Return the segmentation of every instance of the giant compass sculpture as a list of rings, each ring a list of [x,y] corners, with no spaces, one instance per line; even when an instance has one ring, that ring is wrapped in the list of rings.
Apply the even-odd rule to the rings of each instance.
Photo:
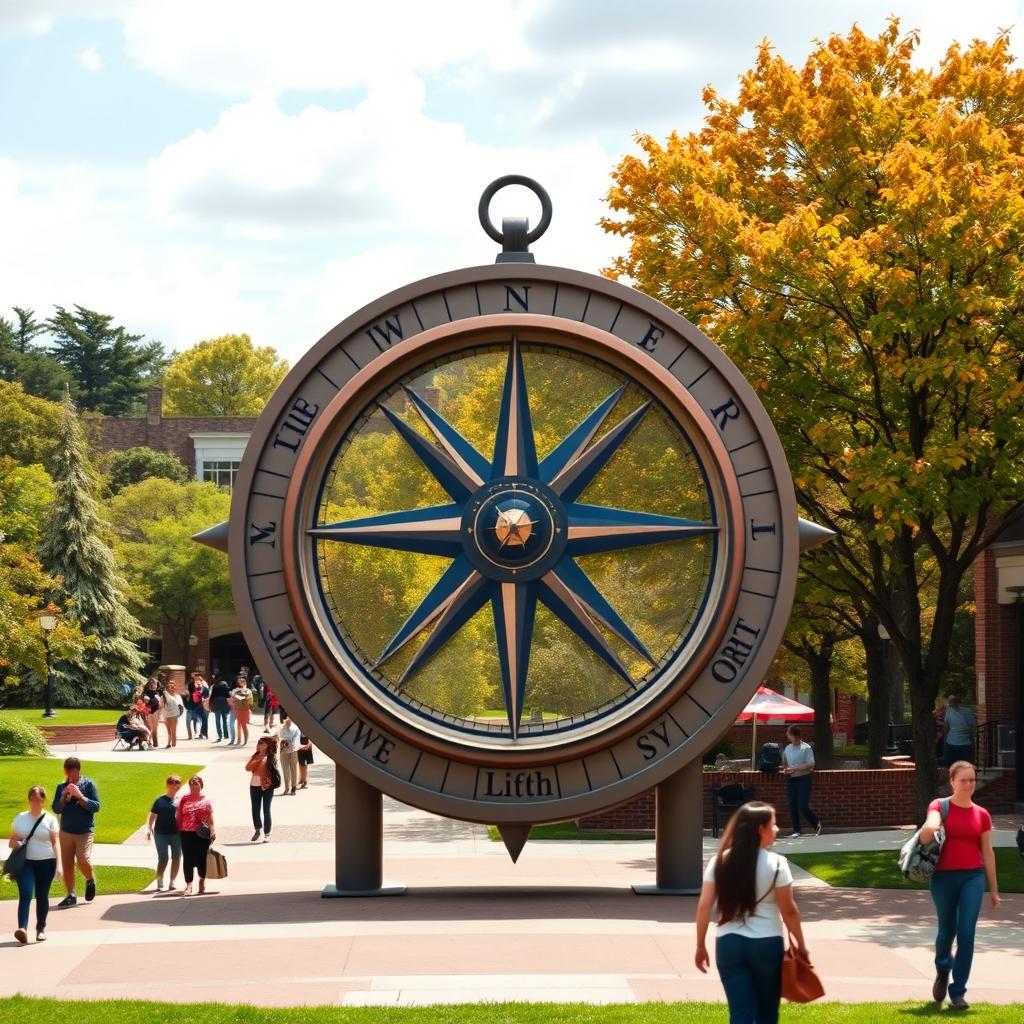
[[[330,896],[401,891],[382,884],[381,792],[440,814],[497,825],[515,860],[534,824],[592,813],[657,788],[657,892],[693,891],[700,879],[702,815],[700,756],[732,723],[774,657],[792,601],[799,548],[826,538],[828,532],[798,519],[782,448],[763,409],[738,371],[712,342],[668,308],[628,288],[593,275],[536,265],[527,247],[547,228],[551,205],[537,183],[513,176],[490,185],[480,202],[481,223],[504,247],[495,264],[432,277],[381,298],[332,329],[292,370],[253,431],[236,483],[230,523],[199,538],[229,551],[237,609],[255,662],[304,731],[337,765],[336,878]],[[491,225],[488,204],[499,186],[515,182],[532,188],[542,201],[542,223],[531,232],[523,219]]]

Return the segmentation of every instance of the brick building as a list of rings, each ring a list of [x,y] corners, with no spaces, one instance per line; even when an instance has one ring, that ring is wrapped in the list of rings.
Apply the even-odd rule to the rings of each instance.
[[[211,482],[230,489],[233,485],[248,440],[256,420],[244,417],[165,417],[162,412],[163,388],[151,386],[147,395],[147,414],[143,417],[103,417],[99,422],[97,445],[103,451],[114,451],[143,446],[176,455],[197,480]],[[193,635],[196,642],[183,651],[169,630],[165,630],[146,644],[152,663],[178,663],[208,673],[218,668],[229,677],[243,664],[253,665],[233,608],[209,610],[195,623]]]
[[[1015,789],[1017,802],[1024,801],[1024,766],[1017,754],[1018,740],[1024,730],[1024,561],[1024,516],[1020,516],[975,563],[977,705],[979,722],[984,726],[982,732],[993,766],[1016,769]]]

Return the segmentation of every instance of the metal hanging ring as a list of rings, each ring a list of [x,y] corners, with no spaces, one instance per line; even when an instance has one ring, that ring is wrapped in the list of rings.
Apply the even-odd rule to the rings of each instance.
[[[489,237],[500,244],[504,244],[504,234],[495,227],[490,218],[489,207],[494,195],[503,188],[510,185],[521,185],[532,191],[540,201],[542,213],[540,223],[525,235],[527,244],[533,243],[541,237],[549,227],[552,214],[552,203],[546,190],[535,180],[527,176],[511,174],[503,176],[495,180],[487,186],[481,196],[479,207],[479,217],[481,225]]]

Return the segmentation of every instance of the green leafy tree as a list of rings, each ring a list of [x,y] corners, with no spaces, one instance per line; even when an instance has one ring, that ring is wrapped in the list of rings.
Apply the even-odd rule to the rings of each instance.
[[[70,382],[70,376],[50,354],[34,343],[34,338],[46,330],[46,326],[35,320],[33,311],[14,306],[17,324],[0,316],[0,379],[21,383],[27,393],[54,400],[59,400],[66,384]]]
[[[92,493],[92,479],[88,469],[85,442],[74,404],[69,396],[65,399],[53,475],[55,494],[39,548],[40,562],[47,573],[60,581],[53,597],[69,619],[78,623],[84,633],[96,642],[79,660],[61,659],[54,665],[62,698],[77,704],[118,700],[124,682],[136,680],[145,657],[135,644],[144,632],[123,601],[124,581],[119,577],[113,551],[105,542],[98,504]]]
[[[619,215],[605,226],[629,240],[629,251],[613,267],[705,328],[732,355],[758,387],[788,449],[803,512],[839,532],[827,551],[846,591],[858,598],[888,632],[903,665],[910,692],[920,815],[934,792],[935,751],[932,712],[948,666],[961,586],[974,561],[1023,502],[1024,482],[1024,74],[1014,61],[1007,36],[951,47],[934,71],[915,66],[916,35],[902,35],[896,19],[875,39],[856,29],[818,44],[801,69],[790,66],[765,42],[733,101],[706,89],[707,119],[701,132],[671,136],[664,145],[642,135],[643,157],[625,157],[615,172],[609,201]]]
[[[21,384],[0,380],[0,457],[6,456],[23,465],[38,463],[51,468],[56,448],[62,414],[61,407],[58,403],[28,395]]]
[[[7,542],[21,544],[32,551],[38,545],[54,492],[52,479],[41,465],[22,466],[8,456],[0,456],[0,538]]]
[[[187,651],[187,640],[198,617],[207,609],[231,607],[232,600],[226,555],[191,540],[195,534],[229,518],[231,495],[211,484],[192,481],[185,484],[155,477],[123,487],[110,502],[110,517],[122,563],[138,615],[151,626],[168,625],[182,654]]]
[[[175,454],[160,451],[144,446],[138,446],[114,453],[110,456],[107,467],[107,494],[115,494],[125,487],[152,477],[157,477],[180,483],[187,481],[189,477],[189,471]]]
[[[279,357],[274,347],[255,347],[247,334],[231,334],[200,342],[173,358],[164,377],[164,408],[167,416],[228,416],[257,417],[288,372],[287,361]]]
[[[114,416],[127,414],[140,402],[147,386],[162,370],[166,362],[162,344],[155,341],[142,343],[143,335],[130,333],[122,326],[114,326],[112,315],[104,314],[76,305],[73,313],[60,306],[46,324],[54,338],[53,356],[72,376],[75,382],[74,393],[81,408]]]
[[[77,661],[95,641],[83,635],[79,623],[66,616],[58,617],[57,626],[47,639],[39,626],[38,611],[47,605],[46,596],[59,587],[59,581],[47,575],[36,558],[22,545],[0,539],[0,680],[3,686],[2,698],[18,694],[23,699],[39,696],[46,679],[46,646],[48,642],[52,658]],[[54,611],[60,611],[54,606],[49,607]]]

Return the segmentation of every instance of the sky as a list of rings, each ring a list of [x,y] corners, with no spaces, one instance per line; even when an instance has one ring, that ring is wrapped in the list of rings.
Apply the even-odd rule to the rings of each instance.
[[[32,308],[40,318],[77,303],[102,312],[176,351],[224,333],[246,333],[294,362],[330,328],[379,294],[433,273],[493,262],[497,247],[479,228],[476,209],[483,188],[500,174],[530,174],[546,187],[555,206],[551,229],[533,248],[539,262],[599,272],[624,246],[599,228],[612,171],[640,131],[659,138],[700,128],[705,84],[731,96],[763,37],[793,63],[802,63],[815,40],[857,24],[874,35],[892,13],[921,34],[918,61],[932,67],[953,39],[991,38],[1002,28],[1024,35],[1024,0],[856,0],[716,0],[704,3],[663,0],[371,0],[0,0],[0,317],[14,305]],[[512,187],[494,198],[491,218],[525,213],[536,224],[540,209],[530,194]]]

